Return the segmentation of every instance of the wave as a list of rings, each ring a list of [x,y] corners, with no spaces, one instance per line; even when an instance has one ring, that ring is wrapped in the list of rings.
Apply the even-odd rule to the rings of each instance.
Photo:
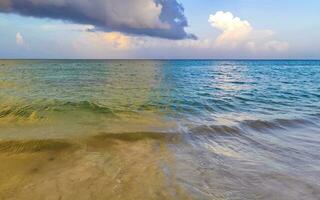
[[[280,129],[286,129],[303,127],[308,126],[318,126],[317,123],[313,122],[311,118],[299,118],[297,119],[275,119],[270,121],[262,120],[246,120],[242,122],[241,123],[240,125],[245,128],[251,129],[256,131],[260,131],[261,132],[275,129],[279,130]]]
[[[102,132],[92,137],[92,139],[103,140],[119,140],[129,142],[133,142],[143,140],[164,140],[177,141],[179,138],[179,134],[175,133],[157,132],[138,132],[118,133],[106,133]]]
[[[200,134],[207,134],[224,135],[235,135],[243,132],[241,129],[235,126],[217,125],[201,125],[196,127],[189,130],[193,133]]]
[[[31,104],[24,104],[9,106],[4,106],[0,107],[0,118],[11,117],[15,117],[21,119],[28,119],[36,117],[40,119],[46,117],[46,113],[52,112],[61,113],[72,111],[82,111],[91,112],[108,116],[113,116],[114,112],[110,109],[102,105],[87,101],[73,102],[66,102],[56,101],[52,102],[44,101],[34,102]]]
[[[82,101],[78,102],[69,102],[63,103],[59,105],[58,103],[57,106],[55,109],[56,110],[65,111],[63,110],[73,109],[77,109],[91,111],[96,113],[107,114],[109,114],[108,115],[113,113],[110,109],[102,105],[88,101]]]
[[[112,133],[108,133],[102,132],[97,134],[77,140],[63,139],[43,139],[21,140],[6,140],[0,141],[0,153],[29,153],[40,152],[53,151],[55,152],[73,149],[77,149],[83,147],[92,149],[95,148],[109,148],[121,142],[128,143],[132,143],[142,141],[155,141],[167,143],[176,143],[180,141],[179,134],[174,133],[156,132],[134,132]]]
[[[199,134],[203,134],[226,135],[234,135],[241,134],[245,133],[249,131],[264,132],[269,132],[273,130],[285,130],[293,128],[297,128],[310,127],[310,126],[315,127],[319,127],[318,123],[314,121],[312,117],[308,118],[300,119],[285,119],[263,120],[245,120],[240,122],[236,125],[231,126],[223,125],[202,125],[195,127],[190,130],[191,133]]]

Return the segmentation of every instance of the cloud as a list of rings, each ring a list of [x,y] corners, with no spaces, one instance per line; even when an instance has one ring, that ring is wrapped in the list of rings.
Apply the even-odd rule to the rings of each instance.
[[[281,52],[286,51],[289,47],[289,45],[285,42],[278,41],[274,40],[263,43],[259,43],[261,44],[251,41],[247,43],[247,47],[250,48],[248,49],[254,52],[257,51],[271,52],[274,51]]]
[[[227,58],[281,58],[287,55],[288,43],[277,40],[275,31],[265,29],[255,29],[249,22],[236,17],[230,13],[226,16],[221,14],[221,17],[213,18],[209,23],[222,32],[216,38],[215,36],[200,38],[197,40],[188,39],[182,40],[172,40],[164,38],[159,38],[133,34],[128,34],[117,31],[105,32],[87,31],[94,29],[94,25],[82,24],[65,24],[60,22],[43,25],[39,28],[44,32],[43,37],[39,37],[35,43],[28,42],[28,52],[34,52],[34,55],[41,55],[46,58],[86,58]],[[49,39],[45,36],[46,30],[55,31],[55,37]],[[74,34],[69,32],[71,31],[78,31]]]
[[[73,46],[72,52],[87,58],[259,58],[278,58],[284,55],[288,47],[287,43],[274,40],[274,32],[270,31],[255,31],[256,35],[252,33],[250,37],[236,47],[232,48],[226,48],[223,46],[218,46],[214,37],[210,38],[201,38],[197,40],[188,39],[186,40],[172,40],[150,37],[146,37],[127,35],[117,32],[104,33],[92,32],[82,32],[81,36],[73,41],[72,48]]]
[[[194,35],[186,33],[185,29],[188,25],[182,5],[175,0],[90,0],[1,0],[0,5],[0,12],[21,14],[20,15],[42,18],[46,18],[59,19],[81,24],[87,24],[95,26],[97,30],[110,32],[113,31],[121,32],[131,34],[146,35],[154,37],[173,39],[195,38]]]
[[[216,41],[217,45],[221,46],[224,45],[228,45],[232,47],[236,46],[240,43],[244,41],[248,38],[252,31],[252,27],[248,21],[244,21],[237,17],[234,17],[232,13],[219,11],[214,15],[210,15],[209,18],[209,23],[214,27],[218,29],[222,32],[218,37]]]
[[[258,30],[254,29],[248,21],[240,19],[239,17],[236,17],[230,12],[217,11],[214,15],[212,13],[209,17],[209,23],[214,27],[221,31],[221,34],[216,38],[215,42],[215,46],[220,48],[227,49],[245,49],[256,52],[257,51],[284,51],[288,49],[288,45],[286,42],[278,41],[273,38],[275,34],[272,30]]]
[[[45,31],[80,31],[84,32],[85,31],[89,31],[89,32],[95,28],[94,26],[90,25],[72,24],[46,24],[41,26],[41,29]]]
[[[17,32],[16,35],[16,44],[20,46],[22,46],[26,43],[24,43],[24,39],[20,32]]]
[[[99,44],[100,43],[103,45],[107,46],[109,49],[118,50],[127,50],[135,47],[134,42],[135,42],[135,38],[134,37],[130,37],[118,32],[110,32],[106,33],[89,33],[89,39],[91,43]]]

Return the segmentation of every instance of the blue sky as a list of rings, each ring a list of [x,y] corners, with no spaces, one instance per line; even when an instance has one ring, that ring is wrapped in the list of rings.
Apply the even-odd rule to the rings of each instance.
[[[45,14],[43,19],[33,13],[35,8],[30,6],[30,13],[21,13],[18,6],[16,10],[10,10],[0,7],[0,58],[289,58],[320,59],[320,11],[320,2],[315,0],[304,1],[292,0],[258,0],[181,0],[180,3],[185,7],[184,16],[190,25],[186,28],[182,23],[178,24],[171,20],[178,17],[183,21],[176,8],[175,0],[164,1],[161,7],[153,5],[153,0],[136,0],[133,11],[128,14],[121,4],[115,5],[118,10],[117,17],[109,16],[102,26],[98,22],[90,19],[96,19],[98,15],[84,20],[76,18],[69,18],[63,14],[52,17]],[[112,0],[95,0],[113,8]],[[21,0],[26,2],[27,8],[34,0]],[[162,23],[160,16],[165,16],[166,23]],[[197,40],[192,39],[191,34],[197,35]],[[166,6],[171,9],[169,13],[165,10]]]

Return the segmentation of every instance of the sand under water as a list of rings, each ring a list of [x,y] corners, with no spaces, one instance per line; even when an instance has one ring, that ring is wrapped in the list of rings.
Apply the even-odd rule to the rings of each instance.
[[[0,200],[42,200],[143,199],[208,200],[235,199],[320,200],[320,61],[173,61],[161,61],[47,60],[0,60]]]
[[[0,168],[1,172],[0,179],[0,199],[102,199],[191,199],[191,196],[180,186],[176,183],[174,174],[165,174],[166,171],[172,173],[170,169],[172,165],[175,161],[170,151],[167,147],[168,144],[177,142],[176,139],[170,136],[157,133],[134,133],[108,134],[102,133],[93,137],[76,140],[54,140],[52,139],[42,140],[6,141],[0,142],[0,159],[1,163]]]

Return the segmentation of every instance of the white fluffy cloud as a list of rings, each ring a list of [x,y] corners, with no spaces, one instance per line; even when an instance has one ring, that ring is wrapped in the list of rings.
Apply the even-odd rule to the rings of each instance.
[[[225,12],[219,11],[214,15],[210,15],[209,18],[209,23],[214,27],[218,29],[222,32],[218,37],[216,40],[216,44],[219,46],[227,45],[231,47],[235,47],[244,41],[247,40],[253,30],[249,22],[233,16],[233,14],[229,12]]]
[[[244,49],[252,51],[283,51],[287,49],[288,45],[286,42],[278,41],[273,38],[275,34],[272,30],[258,30],[254,29],[248,21],[240,19],[240,18],[235,16],[230,12],[217,11],[213,16],[213,14],[209,16],[209,23],[214,27],[218,29],[222,33],[215,39],[215,46],[220,48],[229,49],[233,49],[237,48],[240,49]]]
[[[17,32],[16,35],[16,44],[20,46],[23,46],[24,44],[24,39],[21,33],[19,32]]]

